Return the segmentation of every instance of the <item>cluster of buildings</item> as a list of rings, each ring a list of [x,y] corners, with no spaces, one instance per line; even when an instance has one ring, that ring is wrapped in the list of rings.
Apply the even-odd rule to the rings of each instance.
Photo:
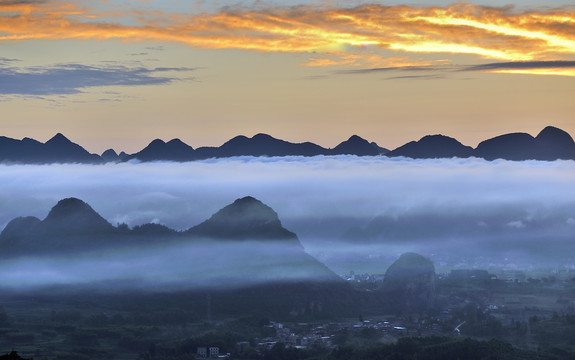
[[[265,326],[275,328],[275,336],[261,339],[256,339],[256,350],[262,353],[272,348],[278,343],[282,343],[288,346],[299,348],[305,348],[314,345],[326,347],[330,348],[332,345],[330,333],[326,331],[321,325],[317,326],[311,325],[307,323],[302,323],[294,324],[291,328],[285,327],[283,323],[272,322],[270,325]]]
[[[349,272],[351,273],[343,275],[342,278],[346,280],[351,282],[364,283],[383,283],[384,278],[384,274],[370,274],[366,273],[362,274],[355,274],[354,270]]]
[[[333,342],[337,335],[346,332],[350,337],[359,334],[366,329],[370,329],[383,338],[387,337],[391,340],[400,337],[405,336],[422,334],[422,329],[428,334],[441,334],[441,327],[437,324],[427,324],[416,321],[411,321],[400,318],[391,318],[388,320],[368,320],[353,322],[324,323],[322,324],[302,323],[290,324],[290,328],[281,323],[274,322],[265,326],[275,328],[275,335],[270,337],[255,340],[256,351],[261,354],[271,349],[278,343],[282,343],[286,346],[298,348],[304,348],[315,346],[330,348],[334,348],[338,345]],[[246,342],[238,344],[240,351],[251,345]]]
[[[196,359],[204,359],[208,358],[215,359],[225,359],[230,358],[231,354],[229,353],[224,354],[220,354],[220,348],[215,346],[212,346],[208,347],[198,347],[197,350],[196,355]]]

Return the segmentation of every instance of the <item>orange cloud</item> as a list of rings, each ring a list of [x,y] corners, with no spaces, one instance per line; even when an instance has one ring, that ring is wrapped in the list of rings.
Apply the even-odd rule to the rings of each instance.
[[[540,75],[545,75],[566,76],[575,77],[575,69],[551,68],[547,69],[518,69],[496,70],[490,72],[497,73],[517,74]]]
[[[374,68],[389,68],[414,67],[429,66],[435,63],[440,63],[439,61],[431,62],[432,61],[416,60],[405,57],[385,57],[373,52],[362,52],[358,53],[343,53],[327,54],[322,57],[311,57],[303,66],[314,67],[337,66],[360,66]]]
[[[401,53],[393,58],[402,58],[407,54],[471,54],[482,58],[510,61],[555,60],[575,58],[575,11],[563,9],[516,12],[510,8],[492,8],[461,4],[444,8],[436,7],[419,8],[404,6],[365,5],[354,8],[331,8],[304,6],[260,11],[250,10],[194,15],[154,13],[101,12],[64,2],[14,3],[10,5],[0,5],[0,41],[17,41],[35,39],[119,39],[129,41],[179,42],[193,47],[215,49],[227,48],[271,52],[315,52],[337,55],[330,57],[311,56],[307,66],[323,66],[369,64],[370,59],[353,50],[365,47]],[[125,25],[121,22],[128,16],[139,25]],[[386,64],[385,59],[370,60]],[[354,53],[356,57],[340,55]]]
[[[304,66],[313,67],[337,66],[346,65],[355,65],[357,64],[355,60],[353,59],[349,59],[335,60],[327,58],[310,58],[307,63],[304,64]]]

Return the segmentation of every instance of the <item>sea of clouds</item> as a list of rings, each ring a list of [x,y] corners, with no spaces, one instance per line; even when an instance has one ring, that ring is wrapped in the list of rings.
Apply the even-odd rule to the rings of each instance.
[[[64,164],[58,165],[0,165],[0,229],[15,217],[31,215],[43,219],[58,200],[74,196],[85,201],[112,224],[126,223],[130,226],[151,222],[160,223],[178,230],[185,230],[204,221],[221,208],[244,196],[253,196],[273,208],[286,228],[297,233],[306,250],[341,273],[345,269],[362,268],[362,259],[396,258],[403,251],[418,251],[434,257],[448,245],[452,249],[467,248],[465,232],[475,244],[491,240],[496,242],[528,239],[531,243],[551,238],[564,243],[575,239],[575,161],[487,161],[480,159],[452,159],[418,160],[399,158],[343,156],[327,157],[242,157],[179,163],[168,162],[126,163],[99,165]]]

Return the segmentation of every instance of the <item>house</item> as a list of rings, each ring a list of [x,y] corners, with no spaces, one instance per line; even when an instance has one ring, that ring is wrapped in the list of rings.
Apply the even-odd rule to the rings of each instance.
[[[207,358],[208,353],[208,349],[205,347],[198,347],[197,350],[197,358]]]
[[[216,358],[220,357],[220,348],[218,347],[198,347],[196,352],[197,358]]]
[[[219,355],[219,347],[209,347],[209,357],[212,358],[217,358]]]

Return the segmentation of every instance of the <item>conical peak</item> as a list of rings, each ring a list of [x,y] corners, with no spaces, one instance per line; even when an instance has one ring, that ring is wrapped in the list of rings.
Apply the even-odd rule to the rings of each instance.
[[[118,155],[115,150],[110,148],[103,152],[101,156],[103,158],[118,158]]]
[[[38,218],[31,216],[26,217],[19,217],[12,220],[8,223],[4,229],[0,234],[0,239],[7,238],[15,236],[19,236],[28,234],[33,228],[41,222]]]
[[[397,261],[404,263],[411,264],[432,264],[431,260],[419,254],[411,252],[407,252],[402,254]]]
[[[278,214],[270,207],[251,196],[247,196],[236,200],[231,204],[225,207],[213,216],[219,215],[221,217],[233,217],[239,220],[239,218],[244,219],[258,220],[263,222],[278,221]]]
[[[171,140],[167,143],[170,144],[184,144],[185,146],[185,143],[181,140],[179,138],[175,138]]]
[[[68,143],[72,142],[61,133],[58,133],[45,143],[47,144],[54,144]]]
[[[270,135],[263,133],[258,133],[251,138],[254,140],[273,140],[276,138],[274,138]]]
[[[60,201],[52,208],[47,217],[43,220],[41,225],[49,232],[55,233],[70,234],[74,233],[90,235],[95,233],[110,232],[114,231],[114,227],[102,217],[86,203],[79,199],[75,198],[67,198]]]
[[[52,208],[47,217],[46,220],[53,220],[58,219],[65,218],[78,213],[82,213],[93,214],[99,217],[99,215],[86,203],[79,199],[71,197],[61,200]]]
[[[556,127],[551,126],[547,126],[536,136],[536,140],[541,141],[563,141],[567,142],[572,143],[574,142],[572,137],[566,132]]]
[[[273,209],[260,201],[250,196],[247,196],[236,200],[231,204],[223,208],[217,212],[209,219],[195,227],[190,229],[189,231],[198,235],[214,238],[239,239],[284,239],[295,240],[299,246],[296,235],[287,230],[282,226],[277,214]]]
[[[165,143],[163,140],[159,139],[154,139],[153,141],[149,143],[148,147],[162,145],[166,144]]]
[[[404,253],[387,269],[385,277],[390,279],[397,278],[407,278],[424,274],[435,274],[435,268],[433,262],[429,259],[417,253]]]
[[[166,143],[167,146],[174,150],[179,151],[184,151],[193,150],[193,148],[178,138],[175,138]]]
[[[346,141],[351,142],[366,142],[368,141],[364,139],[359,136],[354,134]]]

